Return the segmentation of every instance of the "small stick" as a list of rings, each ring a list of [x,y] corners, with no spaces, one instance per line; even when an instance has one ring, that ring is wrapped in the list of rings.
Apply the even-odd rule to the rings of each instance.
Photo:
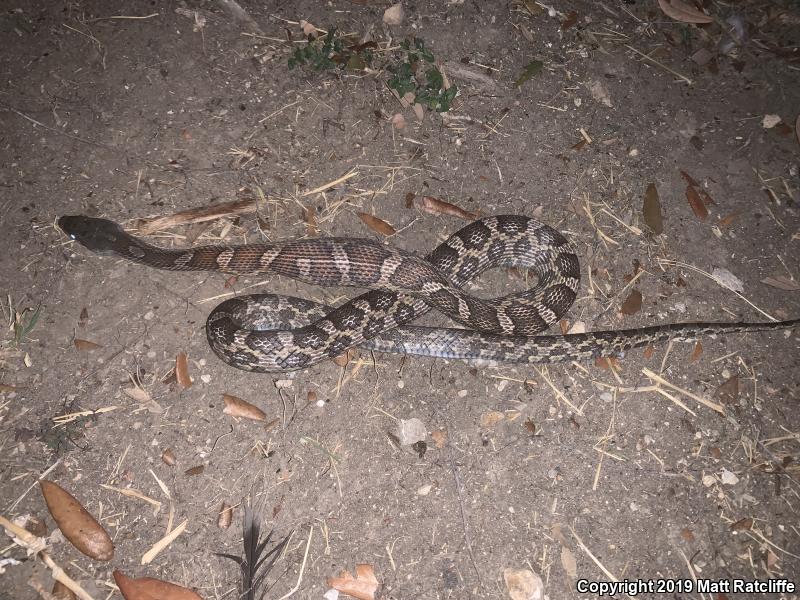
[[[359,174],[359,171],[351,171],[351,172],[335,180],[322,185],[312,190],[303,193],[301,197],[304,197],[327,190]]]
[[[642,368],[642,373],[652,380],[671,389],[689,397],[724,416],[726,414],[723,406],[713,402],[680,387],[671,383],[657,374],[646,368]]]
[[[665,65],[657,61],[646,54],[627,44],[623,44],[628,48],[644,58],[644,59],[649,61],[684,81],[689,85],[693,85],[693,81],[687,77],[671,69]]]
[[[291,590],[277,600],[285,600],[293,595],[299,588],[304,572],[306,565],[309,552],[309,548],[313,535],[314,526],[312,525],[311,529],[310,529],[303,560],[296,584]]]

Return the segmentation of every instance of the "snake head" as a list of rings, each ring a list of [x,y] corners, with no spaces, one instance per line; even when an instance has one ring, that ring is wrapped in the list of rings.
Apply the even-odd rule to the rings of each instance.
[[[123,238],[129,237],[118,224],[109,220],[81,215],[71,215],[58,218],[58,226],[65,234],[90,250],[99,254],[115,254]]]

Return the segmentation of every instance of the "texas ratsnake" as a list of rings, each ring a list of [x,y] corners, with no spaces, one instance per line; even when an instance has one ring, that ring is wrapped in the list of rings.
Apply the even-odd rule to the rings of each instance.
[[[68,236],[98,254],[117,256],[160,269],[175,271],[218,271],[236,274],[270,272],[318,285],[372,288],[368,292],[336,308],[288,296],[262,295],[235,297],[220,304],[210,314],[205,327],[210,347],[223,361],[242,370],[266,372],[302,369],[357,345],[379,351],[492,362],[546,363],[620,355],[629,349],[671,339],[688,340],[702,335],[787,328],[800,324],[800,319],[765,323],[689,323],[557,336],[535,336],[559,320],[574,301],[581,277],[578,259],[570,243],[555,229],[525,216],[505,215],[479,219],[458,231],[424,258],[365,239],[343,238],[317,238],[280,243],[169,249],[153,246],[125,232],[116,222],[85,216],[62,216],[57,223]],[[461,287],[481,272],[496,266],[514,266],[532,271],[538,279],[532,289],[487,301],[467,294]],[[404,325],[432,308],[438,309],[469,329],[415,327]]]

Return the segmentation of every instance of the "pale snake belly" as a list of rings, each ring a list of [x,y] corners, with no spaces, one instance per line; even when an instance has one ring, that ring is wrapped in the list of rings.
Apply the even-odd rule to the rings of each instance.
[[[62,216],[57,224],[71,238],[96,253],[112,255],[160,269],[175,271],[217,271],[236,274],[270,272],[318,285],[372,288],[366,293],[334,309],[299,298],[267,294],[236,297],[219,304],[208,316],[206,330],[210,347],[225,362],[242,370],[262,372],[287,371],[303,368],[339,355],[355,345],[378,351],[498,363],[549,363],[620,355],[629,349],[669,340],[689,340],[705,335],[789,328],[800,324],[800,319],[760,323],[680,323],[632,329],[561,335],[536,335],[561,319],[574,301],[579,286],[580,270],[577,255],[563,235],[549,226],[524,216],[506,215],[478,219],[455,233],[424,258],[365,239],[349,238],[317,238],[279,243],[168,249],[155,246],[127,233],[113,221],[84,216]],[[487,269],[502,266],[529,269],[538,279],[531,289],[494,299],[482,299],[465,293],[462,286]],[[414,327],[407,324],[434,307],[468,329]]]

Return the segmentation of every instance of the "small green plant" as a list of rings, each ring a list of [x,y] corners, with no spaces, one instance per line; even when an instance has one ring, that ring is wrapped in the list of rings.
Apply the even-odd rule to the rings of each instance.
[[[433,53],[426,48],[423,40],[419,38],[402,41],[400,46],[405,55],[405,60],[395,65],[391,65],[387,68],[394,74],[387,83],[389,87],[395,90],[401,97],[410,92],[414,94],[416,102],[438,112],[446,112],[450,110],[453,101],[458,91],[456,86],[452,85],[448,88],[444,89],[444,78],[440,70],[435,66]],[[424,73],[424,82],[420,82],[420,72],[424,66],[427,66]]]
[[[331,28],[324,38],[309,38],[305,46],[296,48],[294,52],[288,61],[288,69],[293,69],[298,66],[309,66],[315,70],[320,71],[329,70],[335,68],[346,68],[352,70],[362,70],[372,63],[373,56],[370,49],[377,45],[373,42],[345,47],[344,40],[336,35],[336,28]]]
[[[8,314],[9,328],[13,333],[15,345],[19,346],[35,327],[41,315],[42,306],[40,305],[33,309],[29,307],[21,310],[14,306],[10,295],[7,296],[8,306]]]

